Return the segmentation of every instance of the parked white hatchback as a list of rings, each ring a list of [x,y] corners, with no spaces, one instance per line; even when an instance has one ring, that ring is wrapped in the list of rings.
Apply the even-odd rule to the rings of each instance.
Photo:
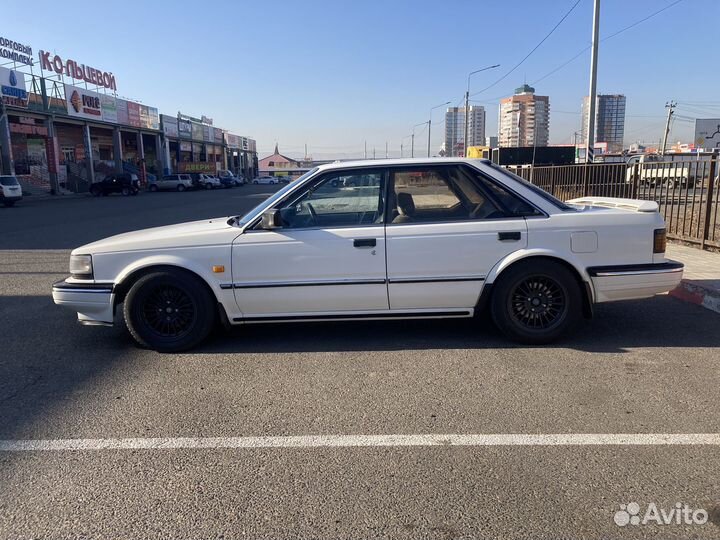
[[[431,159],[347,162],[319,166],[283,188],[246,215],[198,221],[118,235],[73,250],[70,261],[70,277],[53,285],[54,301],[77,311],[80,322],[87,324],[112,324],[116,307],[121,305],[129,330],[139,345],[167,352],[185,350],[204,340],[218,320],[228,325],[290,321],[407,318],[469,317],[488,306],[498,327],[512,340],[534,344],[551,342],[592,312],[593,303],[647,297],[673,289],[681,280],[683,264],[665,259],[665,227],[655,202],[591,197],[564,202],[485,160]]]

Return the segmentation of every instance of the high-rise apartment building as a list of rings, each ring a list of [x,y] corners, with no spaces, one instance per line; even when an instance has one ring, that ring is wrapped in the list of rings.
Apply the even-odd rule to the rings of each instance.
[[[465,149],[464,139],[465,119],[465,107],[452,107],[447,109],[445,117],[445,151],[447,156],[463,156]],[[486,113],[484,107],[480,106],[470,106],[468,110],[468,146],[482,146],[485,141],[485,127]]]
[[[535,89],[525,84],[515,90],[515,95],[501,100],[499,109],[498,134],[498,143],[500,147],[547,146],[549,141],[549,97],[535,95]]]
[[[606,142],[608,152],[617,153],[623,151],[624,128],[626,96],[618,94],[598,94],[596,102],[595,129],[595,143]],[[583,99],[582,112],[582,143],[587,145],[587,127],[589,115],[589,95]]]

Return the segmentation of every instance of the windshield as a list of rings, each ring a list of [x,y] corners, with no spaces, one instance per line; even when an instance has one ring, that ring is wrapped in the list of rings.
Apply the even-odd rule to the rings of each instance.
[[[262,202],[242,217],[235,217],[234,224],[241,227],[247,224],[257,213],[262,208],[271,208],[273,204],[281,199],[290,191],[294,189],[301,182],[313,175],[318,171],[317,166],[301,176],[296,180],[289,183],[270,197]]]
[[[0,176],[0,185],[7,186],[13,186],[18,185],[18,182],[16,177],[12,176]]]

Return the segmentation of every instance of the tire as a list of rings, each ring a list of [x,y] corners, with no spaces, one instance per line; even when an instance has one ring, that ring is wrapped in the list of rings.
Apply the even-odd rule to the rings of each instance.
[[[516,264],[502,273],[494,285],[491,303],[492,318],[500,330],[511,340],[526,344],[544,344],[554,341],[571,330],[582,319],[582,299],[580,287],[574,275],[562,264],[549,260],[538,259]]]
[[[95,187],[91,187],[90,192],[93,197],[98,197],[102,195],[102,191],[97,187],[93,186]]]
[[[254,183],[253,184],[257,185],[260,183],[256,180],[252,182]]]
[[[129,196],[131,192],[129,188],[127,187],[123,187],[121,191],[121,194],[124,196]]]
[[[209,182],[205,184],[205,189],[207,190],[211,190],[213,188],[212,184],[210,184]]]
[[[177,189],[178,192],[183,192],[187,189],[186,188],[183,184],[179,184],[176,189]]]
[[[148,189],[149,189],[150,192],[157,192],[158,190],[158,186],[155,184],[151,184]]]
[[[5,207],[12,207],[15,203],[17,201],[4,201],[3,203]]]
[[[130,289],[124,302],[123,312],[131,335],[140,346],[163,352],[178,352],[193,348],[205,339],[211,331],[215,322],[215,300],[198,277],[179,269],[167,269],[151,273],[140,278]]]

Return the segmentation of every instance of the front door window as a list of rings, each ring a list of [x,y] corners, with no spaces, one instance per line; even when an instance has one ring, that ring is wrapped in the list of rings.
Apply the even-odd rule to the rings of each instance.
[[[382,171],[366,171],[346,172],[327,174],[301,195],[286,202],[280,209],[284,229],[315,228],[351,227],[383,223],[383,204],[385,177]]]

